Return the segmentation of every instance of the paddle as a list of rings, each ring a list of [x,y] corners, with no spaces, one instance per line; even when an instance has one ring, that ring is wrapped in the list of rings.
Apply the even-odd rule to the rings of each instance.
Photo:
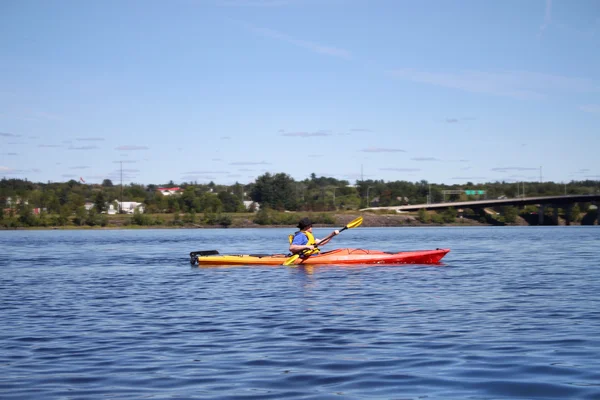
[[[295,254],[288,258],[283,264],[285,266],[291,265],[302,255],[311,255],[317,250],[315,246],[315,249],[302,252],[298,254]],[[363,221],[363,217],[358,217],[346,225],[346,226],[339,230],[339,233],[347,229],[351,229],[357,227],[361,225]],[[325,244],[336,234],[333,232],[321,241],[321,243]]]

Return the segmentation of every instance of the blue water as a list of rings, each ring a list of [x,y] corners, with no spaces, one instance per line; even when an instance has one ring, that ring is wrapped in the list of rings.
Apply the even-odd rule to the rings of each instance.
[[[600,227],[362,228],[343,232],[324,248],[355,247],[394,251],[451,247],[442,266],[262,267],[194,267],[189,264],[189,251],[217,249],[222,253],[284,252],[290,229],[46,231],[0,231],[0,399],[192,399],[600,399]],[[317,237],[324,237],[331,229],[314,229]]]

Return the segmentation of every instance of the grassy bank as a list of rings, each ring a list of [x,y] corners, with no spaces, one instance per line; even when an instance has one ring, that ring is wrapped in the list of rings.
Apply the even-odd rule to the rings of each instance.
[[[78,219],[74,217],[69,218],[61,224],[51,223],[57,220],[49,216],[42,216],[34,226],[21,226],[17,220],[3,226],[4,229],[146,229],[150,228],[159,229],[228,228],[288,227],[293,230],[301,218],[308,217],[313,221],[315,227],[342,227],[360,215],[364,218],[363,227],[437,226],[442,225],[488,225],[468,219],[457,218],[452,222],[448,221],[444,223],[429,220],[425,223],[421,222],[418,213],[406,213],[398,214],[390,211],[366,212],[351,211],[337,212],[281,212],[270,210],[264,210],[257,213],[225,213],[213,214],[209,213],[185,214],[120,214],[110,215],[102,214],[101,218],[95,219]]]

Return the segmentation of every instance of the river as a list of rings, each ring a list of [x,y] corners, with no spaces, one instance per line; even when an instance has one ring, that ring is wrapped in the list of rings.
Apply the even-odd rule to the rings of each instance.
[[[451,227],[357,228],[343,232],[323,248],[352,247],[390,251],[451,248],[442,265],[300,267],[191,267],[188,252],[215,249],[223,253],[286,252],[289,229],[106,230],[0,231],[0,399],[175,399],[596,399],[600,391],[600,227],[566,227]],[[315,229],[316,237],[324,237],[331,229]]]

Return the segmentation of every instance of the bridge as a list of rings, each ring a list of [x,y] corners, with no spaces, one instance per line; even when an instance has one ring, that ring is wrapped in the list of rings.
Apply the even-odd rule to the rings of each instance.
[[[506,199],[480,200],[471,201],[449,202],[408,205],[381,207],[372,207],[361,209],[361,211],[370,210],[394,210],[397,212],[404,212],[417,211],[421,209],[430,210],[441,210],[451,208],[462,208],[481,209],[490,207],[509,206],[539,205],[539,223],[543,225],[544,208],[548,206],[553,206],[556,219],[558,216],[557,206],[568,209],[567,215],[570,215],[570,210],[575,203],[583,203],[588,202],[595,204],[600,203],[600,194],[589,194],[587,195],[572,195],[550,196],[526,197]],[[600,211],[598,217],[600,225]],[[567,220],[567,223],[571,222]]]

